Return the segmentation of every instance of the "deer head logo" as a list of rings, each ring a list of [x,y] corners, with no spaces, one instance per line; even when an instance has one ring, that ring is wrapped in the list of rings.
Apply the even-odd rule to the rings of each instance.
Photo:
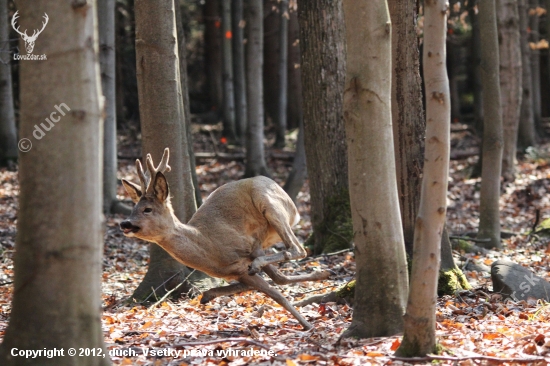
[[[39,34],[43,31],[47,24],[49,19],[48,15],[45,12],[44,17],[45,21],[42,24],[42,29],[38,30],[34,30],[33,34],[30,36],[27,35],[27,29],[23,32],[19,31],[19,26],[16,27],[16,21],[19,17],[18,12],[17,10],[13,16],[11,24],[14,30],[19,34],[20,34],[25,43],[25,47],[28,54],[32,53],[35,45],[35,42]]]

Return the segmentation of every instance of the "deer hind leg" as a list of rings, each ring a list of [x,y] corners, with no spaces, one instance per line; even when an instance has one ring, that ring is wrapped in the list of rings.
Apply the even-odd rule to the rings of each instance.
[[[233,283],[225,286],[217,287],[208,290],[204,292],[200,302],[201,304],[205,304],[217,297],[231,295],[249,290],[250,286],[240,282],[238,283]]]
[[[251,275],[260,272],[263,267],[269,264],[271,264],[296,259],[301,259],[306,257],[307,253],[292,231],[289,223],[283,215],[279,215],[274,209],[268,209],[264,214],[264,216],[280,237],[285,245],[287,251],[279,253],[256,257],[251,264],[248,273]]]
[[[308,274],[301,275],[287,276],[282,274],[274,265],[270,264],[263,267],[262,270],[272,279],[275,284],[279,285],[283,285],[302,282],[309,281],[316,281],[328,279],[331,273],[327,271],[318,271]]]
[[[270,297],[282,306],[293,315],[306,330],[310,329],[313,327],[291,304],[278,290],[272,287],[264,280],[260,276],[256,275],[246,275],[238,279],[239,281],[251,287],[264,293]]]

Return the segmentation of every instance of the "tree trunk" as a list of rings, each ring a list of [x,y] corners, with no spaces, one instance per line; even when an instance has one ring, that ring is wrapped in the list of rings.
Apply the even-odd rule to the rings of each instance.
[[[522,62],[522,94],[518,136],[518,147],[523,150],[536,144],[536,138],[534,117],[533,112],[532,89],[531,58],[531,50],[529,46],[528,21],[528,11],[527,0],[519,0],[518,4],[520,39]]]
[[[27,24],[42,24],[45,12],[52,19],[38,39],[34,53],[47,55],[47,61],[20,61],[21,103],[21,135],[33,142],[32,150],[21,154],[19,175],[20,183],[19,217],[17,224],[17,250],[15,254],[15,278],[11,316],[0,351],[0,365],[16,365],[109,365],[109,357],[67,357],[68,348],[87,348],[106,352],[100,318],[102,255],[103,251],[102,194],[102,100],[100,86],[96,6],[95,1],[76,4],[69,1],[50,2],[22,1],[18,2],[20,18]],[[36,359],[12,356],[11,351],[14,347],[22,350],[65,349],[64,357],[42,358]],[[42,116],[49,116],[36,127]],[[43,134],[32,133],[41,127]],[[20,40],[20,50],[25,46]]]
[[[306,156],[305,152],[304,135],[303,122],[300,122],[299,132],[298,133],[296,150],[294,155],[294,159],[292,169],[287,179],[283,188],[287,194],[291,197],[294,202],[296,202],[296,198],[302,187],[306,178],[307,173]]]
[[[205,24],[205,71],[207,78],[207,83],[211,106],[212,110],[220,111],[223,104],[222,79],[222,56],[221,35],[220,0],[205,0],[204,10]]]
[[[302,74],[305,144],[311,199],[311,213],[313,232],[308,242],[312,244],[315,253],[327,252],[350,246],[353,236],[348,186],[347,153],[345,138],[345,128],[343,118],[343,97],[345,77],[345,40],[342,5],[341,0],[313,0],[299,2],[300,46],[302,53]]]
[[[154,161],[160,161],[164,148],[169,147],[173,158],[170,160],[171,172],[166,175],[173,198],[172,202],[175,214],[181,222],[187,222],[196,210],[191,173],[191,167],[187,147],[187,141],[184,123],[184,112],[178,54],[174,0],[162,0],[154,2],[143,0],[135,0],[137,77],[139,98],[143,156],[150,152]],[[138,288],[134,291],[133,298],[139,301],[147,299],[151,294],[153,288],[155,296],[161,296],[181,282],[188,273],[188,269],[155,244],[150,245],[150,262],[148,272]],[[184,290],[183,285],[178,292],[176,296]]]
[[[533,109],[535,124],[538,129],[542,130],[541,121],[542,116],[541,107],[541,92],[540,83],[541,79],[540,70],[540,50],[536,47],[532,49],[531,56],[532,86],[532,95]],[[540,0],[529,0],[530,10],[529,24],[531,33],[530,42],[536,44],[539,42],[540,38],[540,31],[539,33],[540,21],[539,16],[533,10],[540,6]]]
[[[425,11],[424,26],[431,31],[424,33],[424,47],[423,51],[426,109],[426,146],[420,205],[415,231],[411,284],[406,314],[404,318],[404,335],[401,345],[396,353],[402,356],[423,356],[436,351],[435,331],[437,295],[437,283],[439,274],[441,238],[445,222],[448,176],[450,153],[450,129],[451,107],[449,84],[446,67],[446,12],[447,4],[445,0],[436,0],[425,3]]]
[[[480,243],[480,245],[489,248],[501,248],[500,235],[499,206],[501,169],[503,146],[502,116],[499,75],[499,56],[497,26],[495,0],[484,0],[479,2],[479,19],[481,39],[481,78],[483,89],[484,130],[483,135],[483,156],[482,177],[480,195],[480,220],[478,237],[491,239],[488,243]]]
[[[243,0],[233,0],[232,7],[232,25],[233,41],[232,45],[233,53],[233,66],[234,80],[235,102],[236,128],[237,139],[244,144],[247,122],[247,110],[246,89],[244,45],[244,29],[245,25],[243,17]]]
[[[98,12],[99,56],[100,63],[102,92],[105,99],[104,120],[103,149],[103,212],[107,214],[110,213],[117,213],[128,215],[131,213],[131,208],[121,202],[117,198],[117,169],[118,171],[117,158],[116,90],[115,19],[115,0],[97,0]]]
[[[300,33],[298,18],[297,8],[290,8],[288,48],[288,100],[291,101],[288,105],[287,110],[287,128],[291,129],[298,128],[302,125],[303,121],[302,98],[301,70],[300,63],[301,54],[299,41]]]
[[[497,11],[499,38],[500,66],[500,83],[501,93],[503,136],[503,149],[502,172],[505,181],[513,182],[515,178],[515,173],[516,153],[518,130],[521,106],[522,88],[522,65],[519,26],[518,0],[497,0]]]
[[[266,116],[266,120],[276,123],[277,119],[278,103],[278,90],[279,84],[278,77],[278,65],[280,41],[278,36],[280,27],[280,15],[278,11],[278,0],[263,0],[264,16],[264,33],[263,37],[264,45],[264,65],[263,69],[264,91],[264,103]]]
[[[235,143],[235,100],[233,80],[232,40],[231,21],[231,1],[227,1],[221,0],[222,24],[222,42],[223,64],[223,134],[231,143]]]
[[[249,29],[246,56],[247,60],[247,98],[248,106],[247,117],[248,123],[246,143],[246,162],[245,177],[250,177],[260,175],[269,176],[265,162],[264,145],[264,118],[262,70],[263,66],[263,4],[262,0],[248,0],[247,13],[247,23]]]
[[[0,53],[0,166],[17,160],[17,134],[15,122],[15,118],[13,96],[12,90],[13,90],[11,70],[11,53],[8,53],[9,49],[9,32],[8,9],[7,0],[0,0],[0,39],[6,42],[0,46],[0,50],[7,53]]]
[[[285,137],[287,126],[287,122],[288,72],[288,49],[289,7],[288,0],[280,0],[280,18],[279,41],[278,74],[278,106],[276,130],[276,137],[275,146],[282,149],[285,145]]]
[[[394,335],[402,331],[402,318],[405,308],[408,289],[408,276],[402,229],[400,217],[392,131],[391,100],[391,27],[389,11],[386,0],[373,0],[365,1],[343,0],[347,47],[347,67],[344,97],[344,112],[349,165],[350,197],[354,232],[355,254],[357,269],[353,319],[349,328],[341,337],[377,337]]]
[[[397,176],[401,214],[406,251],[411,255],[413,250],[414,232],[415,221],[417,216],[420,196],[420,189],[424,158],[424,143],[425,123],[422,99],[422,90],[419,69],[419,60],[418,37],[416,31],[416,24],[418,0],[389,0],[388,2],[392,23],[392,119]]]
[[[193,204],[193,200],[189,197],[185,197],[185,201],[192,206],[198,206],[202,205],[202,199],[196,171],[196,161],[193,146],[193,142],[191,128],[191,117],[189,96],[188,79],[187,75],[186,44],[184,29],[182,24],[183,20],[181,12],[181,8],[178,1],[175,1],[175,10],[178,44],[179,48],[178,50],[180,74],[180,80],[184,110],[184,117],[182,121],[184,127],[187,140],[187,145],[183,147],[187,150],[189,155],[191,172],[195,198]]]
[[[447,41],[447,52],[448,56],[446,60],[448,67],[447,73],[448,71],[451,105],[451,121],[461,121],[461,106],[458,80],[461,60],[460,59],[460,51],[461,46],[455,36],[449,34]]]

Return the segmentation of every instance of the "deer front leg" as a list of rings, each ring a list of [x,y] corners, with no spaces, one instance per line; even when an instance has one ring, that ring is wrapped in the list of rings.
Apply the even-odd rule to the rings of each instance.
[[[331,273],[327,271],[319,271],[308,274],[302,275],[287,276],[283,274],[273,265],[269,264],[261,269],[273,280],[275,284],[279,285],[283,285],[302,282],[309,281],[316,281],[328,279]]]
[[[205,304],[217,297],[222,296],[232,295],[238,293],[243,292],[250,289],[250,286],[240,282],[238,283],[234,283],[224,286],[212,288],[204,292],[200,302],[201,304]]]
[[[246,275],[239,278],[239,281],[266,294],[282,306],[294,316],[299,322],[305,330],[309,330],[313,327],[291,304],[278,290],[272,287],[264,280],[260,276],[256,275]]]

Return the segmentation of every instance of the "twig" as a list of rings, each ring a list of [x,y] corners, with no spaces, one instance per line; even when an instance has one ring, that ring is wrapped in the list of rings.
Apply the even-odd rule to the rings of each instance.
[[[150,309],[154,308],[155,307],[165,300],[168,296],[176,290],[188,280],[191,275],[195,272],[195,269],[194,269],[186,276],[187,277],[176,286],[172,289],[167,292],[164,296],[150,307]]]
[[[156,288],[152,289],[153,290],[151,294],[142,301],[141,300],[140,304],[144,304],[151,296],[155,295],[155,298],[157,298],[156,295],[156,291],[166,284],[175,277],[181,273],[182,273],[183,270],[180,270],[173,275],[171,276]]]
[[[486,243],[491,241],[491,239],[489,238],[474,238],[463,236],[449,236],[450,239],[453,239],[464,240],[479,243]]]
[[[6,281],[8,282],[0,283],[0,286],[9,285],[7,284],[11,284],[15,281]]]
[[[540,211],[541,210],[537,209],[535,211],[535,219],[532,228],[531,232],[534,233],[539,223],[540,217]]]
[[[501,363],[505,362],[518,363],[524,363],[545,361],[544,357],[515,358],[503,358],[481,355],[477,355],[460,357],[444,356],[432,355],[428,355],[424,357],[402,357],[392,356],[391,359],[393,360],[409,362],[423,362],[436,360],[449,361],[460,362],[458,361],[477,360],[481,360],[497,362]]]
[[[317,258],[322,257],[326,257],[338,255],[348,252],[353,251],[353,248],[347,248],[349,249],[345,249],[338,251],[330,253],[319,254],[317,255],[308,257],[303,259],[297,262],[307,262],[315,260]]]
[[[351,244],[349,240],[340,234],[332,231],[333,230],[331,230],[327,228],[327,232],[328,231],[333,234],[338,236],[344,240],[347,244],[351,246]]]
[[[267,350],[270,350],[270,347],[260,342],[247,338],[238,337],[240,338],[227,338],[212,340],[203,341],[191,342],[180,343],[172,346],[173,348],[190,347],[196,346],[213,344],[231,342],[243,342],[254,345]]]

